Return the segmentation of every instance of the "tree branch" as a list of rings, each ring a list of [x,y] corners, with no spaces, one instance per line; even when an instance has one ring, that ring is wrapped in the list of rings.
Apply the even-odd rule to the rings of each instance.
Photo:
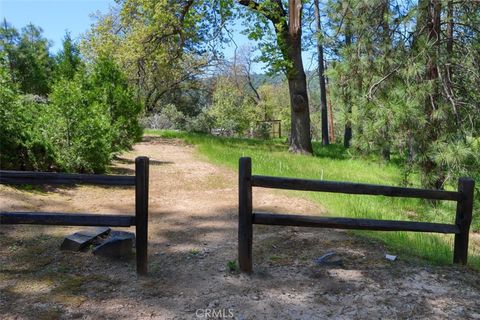
[[[237,0],[239,4],[249,8],[262,14],[269,20],[273,23],[276,24],[280,22],[281,21],[280,17],[285,17],[287,13],[286,12],[281,2],[281,0],[275,0],[275,4],[276,3],[278,8],[278,12],[272,12],[263,7],[261,4],[253,0]]]
[[[399,69],[399,67],[397,67],[394,69],[378,81],[372,85],[369,89],[368,94],[368,99],[371,100],[373,99],[373,95],[374,95],[376,91],[378,86],[384,81],[387,79]]]

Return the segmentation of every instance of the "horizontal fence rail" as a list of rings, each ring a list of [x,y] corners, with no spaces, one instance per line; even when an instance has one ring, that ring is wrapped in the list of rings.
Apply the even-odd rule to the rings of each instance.
[[[100,185],[123,186],[135,186],[135,176],[107,175],[81,174],[53,173],[51,172],[37,172],[15,171],[0,170],[0,184],[49,184],[68,185],[83,184]]]
[[[68,213],[62,213],[50,212],[46,213],[30,212],[0,212],[0,224],[24,224],[47,225],[81,226],[98,226],[121,227],[129,227],[135,225],[135,216],[122,215],[90,214]]]
[[[148,270],[147,264],[148,254],[148,201],[149,179],[149,159],[145,157],[136,157],[135,162],[135,176],[96,175],[88,174],[73,174],[42,172],[32,172],[0,170],[0,184],[12,184],[16,185],[27,184],[51,184],[68,185],[83,184],[117,186],[135,186],[135,215],[100,214],[80,213],[34,212],[0,212],[0,224],[60,225],[65,226],[98,226],[125,227],[136,226],[136,251],[137,273],[141,275],[147,274]]]
[[[460,178],[458,182],[458,191],[432,190],[345,182],[327,181],[252,175],[251,158],[245,157],[239,159],[239,211],[238,234],[238,257],[240,269],[245,272],[252,272],[253,268],[252,257],[253,231],[253,224],[343,229],[355,229],[362,230],[423,232],[455,234],[453,259],[454,263],[466,264],[468,255],[469,230],[472,219],[474,188],[474,180],[470,178]],[[253,187],[258,187],[282,189],[364,195],[379,195],[391,197],[397,197],[418,198],[422,199],[456,201],[457,205],[455,224],[450,224],[410,221],[382,220],[354,218],[324,217],[284,214],[253,212]]]
[[[279,177],[263,176],[258,176],[254,175],[252,178],[252,186],[259,187],[294,190],[326,192],[350,194],[369,195],[380,195],[392,197],[399,197],[418,198],[434,200],[443,200],[458,201],[460,198],[460,193],[452,191],[432,190],[389,186],[332,181],[314,180],[300,179]]]
[[[460,233],[458,225],[448,224],[434,223],[407,221],[389,220],[380,220],[356,218],[340,218],[320,217],[296,215],[261,213],[253,213],[253,224],[290,226],[311,227],[323,228],[346,229],[371,230],[378,231],[402,231],[425,232],[445,233],[455,234]]]

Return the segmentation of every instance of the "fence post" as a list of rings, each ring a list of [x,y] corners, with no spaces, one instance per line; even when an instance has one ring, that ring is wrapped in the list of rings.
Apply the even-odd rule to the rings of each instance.
[[[147,253],[148,241],[148,204],[149,182],[149,157],[137,157],[135,160],[135,184],[136,188],[135,199],[135,214],[136,236],[136,249],[137,271],[138,275],[146,275],[148,271],[147,260],[148,251]]]
[[[472,218],[473,205],[474,187],[475,183],[473,179],[464,177],[459,179],[458,186],[458,191],[460,194],[460,198],[457,204],[456,219],[455,224],[460,228],[460,234],[455,234],[454,247],[454,253],[453,262],[456,263],[467,264],[468,254],[469,230]]]
[[[242,157],[239,161],[239,213],[238,236],[238,257],[240,270],[244,272],[251,273],[252,271],[252,238],[253,234],[252,217],[252,199],[251,158],[247,157]]]

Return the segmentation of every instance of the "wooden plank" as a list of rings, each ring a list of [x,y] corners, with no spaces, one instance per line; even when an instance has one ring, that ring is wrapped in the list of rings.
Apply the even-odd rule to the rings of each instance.
[[[0,224],[22,224],[45,225],[85,226],[100,226],[123,227],[127,227],[135,225],[135,217],[127,215],[114,215],[78,213],[38,212],[0,212]]]
[[[244,272],[251,273],[253,268],[252,255],[253,228],[252,221],[252,193],[251,170],[251,158],[244,157],[239,159],[239,213],[238,236],[238,257],[240,270]]]
[[[447,233],[454,233],[458,234],[460,231],[459,226],[446,224],[407,221],[385,220],[360,219],[350,218],[342,218],[320,217],[311,216],[291,215],[260,213],[253,213],[253,224],[273,225],[311,227],[342,229],[374,230],[381,231],[405,231],[424,232]]]
[[[42,172],[18,171],[0,170],[0,184],[59,184],[64,185],[85,184],[102,185],[135,186],[135,176],[107,175],[83,174],[70,174],[64,173]]]
[[[475,181],[470,178],[460,178],[458,184],[458,190],[461,195],[461,200],[457,203],[456,220],[456,224],[461,232],[455,235],[454,246],[454,256],[453,261],[456,263],[466,264],[468,259],[469,228],[472,220],[473,204]]]
[[[460,197],[460,193],[453,191],[431,190],[378,185],[343,182],[315,180],[265,176],[252,176],[253,186],[258,187],[296,190],[329,192],[336,193],[352,194],[375,195],[380,195],[394,197],[404,197],[457,201]]]
[[[135,160],[135,180],[136,192],[135,196],[136,222],[136,249],[137,271],[138,275],[146,275],[148,271],[148,204],[149,182],[149,158],[145,157],[137,157]]]

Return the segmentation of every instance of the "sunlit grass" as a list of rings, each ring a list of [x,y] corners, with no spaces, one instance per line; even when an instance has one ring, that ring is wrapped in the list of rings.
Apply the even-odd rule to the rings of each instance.
[[[252,157],[252,168],[253,174],[328,180],[357,182],[397,186],[402,184],[402,171],[397,165],[369,159],[356,158],[349,155],[342,146],[334,145],[324,147],[314,142],[315,157],[289,154],[284,140],[265,141],[252,139],[214,137],[212,136],[173,131],[146,130],[150,134],[155,134],[165,138],[179,138],[190,144],[196,145],[201,155],[211,162],[237,169],[239,157]],[[449,223],[453,223],[455,219],[455,203],[444,201],[435,205],[419,199],[397,198],[378,196],[365,196],[318,192],[292,192],[296,196],[312,200],[324,207],[330,216],[365,218],[391,220],[410,220]],[[437,264],[452,263],[453,235],[444,235],[409,232],[374,232],[358,231],[358,233],[383,241],[392,252],[423,258]],[[470,251],[469,265],[480,271],[480,255],[472,245]],[[418,187],[418,180],[414,175],[408,183]]]

